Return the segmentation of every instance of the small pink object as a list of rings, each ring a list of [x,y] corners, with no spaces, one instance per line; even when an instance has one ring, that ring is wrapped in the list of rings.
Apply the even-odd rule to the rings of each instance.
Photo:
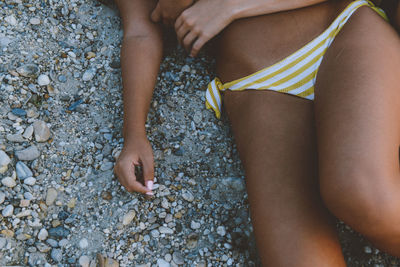
[[[147,181],[146,182],[146,187],[150,190],[154,189],[153,188],[153,184],[155,183],[151,180]]]

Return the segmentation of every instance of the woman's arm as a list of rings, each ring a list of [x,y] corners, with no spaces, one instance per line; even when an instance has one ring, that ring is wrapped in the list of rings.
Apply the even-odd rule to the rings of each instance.
[[[242,18],[268,14],[310,6],[319,3],[327,1],[325,0],[217,0],[200,0],[191,7],[182,12],[176,21],[175,28],[179,42],[190,52],[191,56],[196,56],[203,45],[221,31],[234,20]]]
[[[152,149],[146,135],[145,124],[162,56],[162,38],[160,26],[150,21],[150,14],[155,6],[155,1],[145,0],[117,0],[116,2],[121,14],[123,25],[124,34],[121,51],[121,62],[123,89],[123,97],[124,123],[123,127],[124,147],[115,165],[114,170],[121,184],[130,192],[134,191],[138,192],[151,194],[151,186],[154,176],[154,166]],[[142,165],[145,184],[147,188],[137,181],[135,174],[135,165]]]

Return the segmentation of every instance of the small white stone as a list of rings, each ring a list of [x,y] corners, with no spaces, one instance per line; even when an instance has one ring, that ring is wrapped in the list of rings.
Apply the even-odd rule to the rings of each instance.
[[[14,26],[18,24],[16,23],[18,23],[16,19],[13,15],[10,15],[4,18],[4,19],[8,24]]]
[[[2,214],[3,217],[7,217],[12,216],[14,209],[15,208],[11,205],[8,205],[3,209]]]
[[[158,259],[157,262],[157,266],[160,267],[170,267],[170,263],[169,263],[166,261],[162,259]]]
[[[225,236],[226,232],[225,227],[223,226],[218,226],[217,229],[217,234],[219,234],[221,236]]]
[[[17,214],[16,215],[17,218],[26,217],[31,215],[32,213],[32,211],[30,210],[24,210],[22,211]]]
[[[158,229],[161,234],[173,234],[174,232],[172,229],[164,226],[160,226],[159,229]]]
[[[56,199],[58,194],[57,190],[53,188],[49,188],[47,192],[46,199],[46,205],[49,206],[53,204]]]
[[[189,202],[192,202],[194,200],[194,196],[193,195],[190,191],[184,190],[182,194],[182,196],[184,199],[185,200]]]
[[[133,210],[131,210],[126,214],[124,216],[122,222],[123,225],[127,225],[131,223],[134,218],[136,214],[137,213]]]
[[[32,25],[37,25],[41,23],[39,22],[41,22],[39,18],[31,18],[29,21]]]
[[[199,229],[201,226],[201,224],[195,221],[191,221],[191,228],[194,230]]]
[[[41,86],[45,86],[50,84],[50,80],[49,76],[43,74],[39,76],[37,80],[38,84]]]
[[[34,131],[35,139],[37,142],[43,142],[47,141],[50,137],[50,130],[46,123],[43,121],[38,120],[33,123],[33,127]]]
[[[96,73],[96,69],[92,69],[94,68],[87,70],[86,70],[83,75],[82,78],[83,81],[89,81],[93,79]]]
[[[12,188],[16,186],[16,182],[13,178],[9,177],[6,177],[1,180],[1,181],[3,185],[7,187]]]
[[[0,166],[4,166],[8,165],[11,161],[11,160],[7,154],[2,150],[0,150]]]
[[[372,253],[372,249],[368,246],[365,246],[364,248],[364,252],[367,254],[371,254]]]
[[[79,258],[79,263],[81,266],[82,267],[89,267],[90,259],[88,256],[84,255]]]
[[[87,248],[89,244],[87,239],[85,238],[84,238],[80,240],[79,245],[80,248],[83,249]]]
[[[2,204],[5,200],[5,195],[6,197],[5,193],[4,193],[0,191],[0,204]]]
[[[30,139],[33,133],[33,125],[32,127],[31,125],[27,127],[24,132],[22,136],[26,139]]]
[[[32,177],[29,177],[24,180],[24,184],[30,185],[32,186],[36,183],[36,179]]]
[[[7,239],[5,238],[0,238],[0,250],[5,247],[7,243]]]

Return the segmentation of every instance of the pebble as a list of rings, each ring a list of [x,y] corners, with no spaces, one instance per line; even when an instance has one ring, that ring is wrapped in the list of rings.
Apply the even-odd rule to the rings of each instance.
[[[192,202],[194,200],[194,196],[193,195],[190,191],[186,190],[184,190],[182,194],[182,196],[184,199],[185,200],[189,202]]]
[[[7,187],[12,188],[16,186],[16,182],[13,178],[9,177],[6,177],[1,180],[1,181],[3,185]]]
[[[67,77],[64,75],[59,75],[58,77],[58,81],[62,83],[66,83],[67,81]]]
[[[174,233],[173,229],[163,226],[160,226],[162,227],[158,227],[160,228],[158,229],[161,234],[172,234]]]
[[[53,188],[49,188],[47,191],[46,198],[46,204],[47,206],[51,206],[54,202],[56,199],[58,194],[57,190]]]
[[[194,230],[199,229],[201,226],[201,224],[195,221],[191,221],[191,228]]]
[[[170,263],[166,261],[163,259],[157,259],[157,266],[160,267],[170,267]]]
[[[84,255],[79,258],[79,263],[81,266],[82,267],[89,267],[90,262],[90,258],[88,256]]]
[[[84,238],[80,240],[79,242],[79,246],[82,250],[83,249],[87,248],[89,244],[87,239],[85,238]]]
[[[114,163],[112,162],[107,161],[105,162],[101,165],[100,169],[103,171],[111,170],[114,166]]]
[[[372,252],[372,251],[371,247],[367,246],[364,247],[364,252],[367,254],[371,254]]]
[[[30,24],[35,25],[37,25],[41,23],[40,19],[38,18],[32,18],[29,20]]]
[[[21,199],[20,202],[19,206],[22,207],[28,207],[30,203],[30,200],[25,199]]]
[[[16,169],[17,177],[22,180],[26,179],[26,178],[34,176],[33,175],[33,174],[29,167],[24,163],[20,161],[19,160],[16,164]]]
[[[86,70],[83,75],[82,78],[83,81],[89,81],[93,79],[96,73],[96,69],[92,68],[87,70]]]
[[[13,215],[14,207],[10,204],[8,205],[3,209],[2,214],[3,217],[8,217]]]
[[[63,252],[59,249],[54,249],[56,248],[52,249],[51,254],[51,258],[56,262],[61,262],[62,258],[63,258],[62,253]]]
[[[49,128],[45,122],[43,121],[38,120],[33,123],[33,127],[34,131],[35,139],[37,142],[43,142],[47,141],[50,137],[50,132]]]
[[[0,34],[0,47],[7,47],[12,41],[13,40],[5,36],[1,36]]]
[[[50,84],[50,79],[48,75],[42,74],[38,77],[37,81],[40,86],[45,86]]]
[[[43,228],[39,231],[38,235],[38,239],[42,241],[47,239],[48,235],[48,231],[44,228]]]
[[[4,21],[5,21],[12,26],[18,25],[16,24],[18,23],[16,19],[13,15],[10,15],[6,17],[5,16]]]
[[[22,138],[29,139],[30,139],[33,133],[33,125],[32,127],[31,125],[27,127],[24,132],[22,136],[24,137]]]
[[[0,250],[5,247],[7,243],[7,239],[5,238],[0,237]]]
[[[217,234],[219,234],[221,236],[225,236],[226,232],[225,227],[223,226],[218,226],[217,229]]]
[[[7,166],[11,161],[11,160],[7,154],[2,150],[0,150],[0,167],[3,166]]]
[[[62,226],[58,226],[54,228],[50,228],[48,231],[50,237],[51,236],[57,238],[66,238],[70,233],[70,231]]]
[[[38,148],[34,145],[31,146],[25,149],[18,151],[15,152],[16,156],[19,160],[30,161],[35,159],[39,157],[40,155]]]
[[[15,108],[11,109],[12,114],[16,115],[17,116],[23,117],[27,115],[27,112],[24,110],[20,108]]]
[[[156,229],[155,229],[150,232],[150,233],[153,238],[158,238],[160,234],[160,232]]]
[[[32,186],[36,183],[36,179],[32,177],[29,177],[24,180],[24,184],[26,184]]]
[[[175,251],[172,256],[174,262],[178,265],[183,265],[184,263],[184,259],[181,253],[182,252]]]
[[[130,224],[135,217],[136,216],[136,212],[134,210],[130,210],[127,214],[124,215],[122,222],[123,225],[127,225]]]
[[[4,195],[6,194],[0,191],[0,204],[4,203],[6,195]]]
[[[21,134],[8,134],[6,137],[8,141],[13,142],[25,142],[25,139],[23,138]]]
[[[38,66],[34,64],[27,64],[22,66],[21,66],[16,69],[16,70],[21,76],[25,77],[36,78],[38,75],[40,71]]]

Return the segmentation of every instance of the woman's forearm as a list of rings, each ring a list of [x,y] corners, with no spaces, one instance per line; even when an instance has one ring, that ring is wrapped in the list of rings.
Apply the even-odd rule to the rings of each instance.
[[[256,16],[260,15],[264,15],[278,12],[300,8],[317,4],[328,0],[227,0],[227,4],[231,13],[232,19],[237,19]]]
[[[124,38],[121,52],[121,62],[123,85],[124,117],[123,135],[125,140],[125,144],[129,144],[130,140],[136,136],[141,135],[145,135],[145,124],[152,96],[158,73],[162,55],[162,44],[161,31],[150,35],[143,35],[127,36]]]

